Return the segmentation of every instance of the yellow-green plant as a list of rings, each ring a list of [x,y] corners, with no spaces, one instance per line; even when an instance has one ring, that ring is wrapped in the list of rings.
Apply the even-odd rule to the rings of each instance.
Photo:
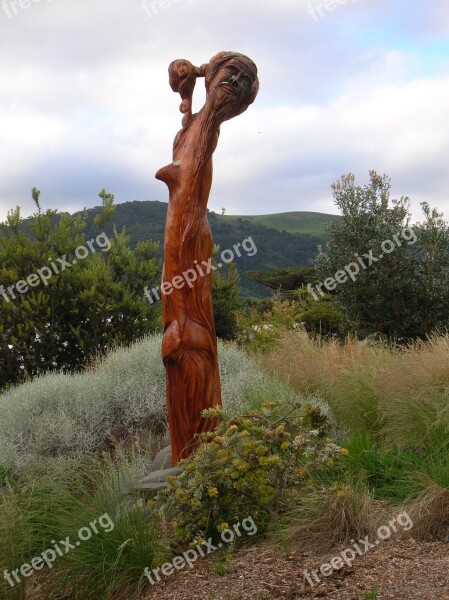
[[[266,403],[261,410],[225,421],[221,409],[212,409],[202,412],[207,418],[219,418],[219,425],[215,432],[201,435],[201,445],[190,458],[182,462],[182,474],[169,480],[169,489],[157,498],[169,513],[175,525],[175,533],[183,541],[191,542],[197,539],[212,537],[215,541],[221,532],[249,517],[257,524],[259,533],[264,531],[268,524],[272,513],[280,509],[282,499],[286,490],[307,485],[312,471],[330,467],[338,455],[346,452],[326,437],[329,431],[328,419],[317,406],[296,404],[286,407],[278,403]]]
[[[274,348],[278,340],[284,332],[292,330],[303,329],[299,308],[299,303],[294,300],[288,300],[281,297],[280,293],[276,293],[272,299],[260,303],[260,307],[255,306],[251,307],[246,311],[238,314],[237,319],[239,330],[239,334],[237,340],[239,345],[252,352],[266,351]]]

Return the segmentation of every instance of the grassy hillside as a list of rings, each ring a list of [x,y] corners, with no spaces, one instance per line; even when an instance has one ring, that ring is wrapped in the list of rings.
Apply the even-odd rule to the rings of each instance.
[[[340,216],[314,212],[295,211],[297,212],[289,212],[274,214],[244,216],[226,215],[222,217],[224,221],[235,221],[241,219],[267,227],[295,234],[309,234],[319,236],[326,236],[327,228],[328,224]]]
[[[209,219],[214,241],[222,250],[230,249],[237,243],[249,237],[253,238],[258,250],[256,255],[250,257],[243,254],[235,263],[241,275],[241,284],[244,295],[263,297],[269,295],[269,289],[249,279],[245,276],[246,271],[263,270],[277,270],[283,268],[302,266],[310,266],[310,262],[316,256],[318,246],[326,240],[325,226],[337,216],[318,213],[302,212],[246,217],[219,215],[210,211]],[[150,239],[161,242],[162,251],[167,204],[163,202],[153,201],[135,201],[119,204],[112,222],[105,231],[110,235],[114,225],[120,230],[125,227],[134,247],[138,241]],[[89,210],[92,219],[101,209],[97,207]]]

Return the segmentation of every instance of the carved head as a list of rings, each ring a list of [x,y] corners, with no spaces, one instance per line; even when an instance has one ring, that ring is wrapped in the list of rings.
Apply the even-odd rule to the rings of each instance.
[[[180,107],[180,111],[185,114],[182,126],[187,127],[192,119],[191,107],[193,94],[197,77],[205,77],[207,96],[206,105],[214,115],[216,119],[220,122],[230,119],[242,113],[255,101],[259,88],[259,83],[256,64],[245,55],[234,52],[220,52],[207,63],[198,68],[185,59],[179,59],[172,62],[169,67],[169,79],[172,89],[180,94],[183,101]]]
[[[246,56],[236,52],[221,52],[210,60],[205,70],[205,79],[208,101],[213,104],[213,108],[217,111],[222,121],[230,119],[242,113],[255,101],[259,88],[259,81],[257,75],[257,68],[254,62]]]

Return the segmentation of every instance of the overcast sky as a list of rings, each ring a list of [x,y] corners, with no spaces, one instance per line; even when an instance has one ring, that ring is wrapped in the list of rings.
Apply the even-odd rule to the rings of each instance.
[[[34,211],[29,192],[34,185],[42,191],[42,207],[73,211],[99,204],[98,192],[103,188],[115,194],[116,201],[169,199],[165,185],[154,178],[155,171],[171,161],[173,137],[181,126],[180,99],[168,85],[167,65],[176,58],[185,58],[200,66],[220,50],[234,50],[249,55],[259,67],[260,91],[255,103],[242,115],[224,124],[214,160],[215,175],[209,206],[218,212],[223,205],[229,214],[258,214],[302,210],[335,213],[330,185],[344,173],[353,172],[361,184],[367,183],[370,168],[391,176],[394,196],[407,195],[412,199],[415,217],[419,216],[419,202],[425,200],[449,214],[449,1],[441,0],[225,0],[0,0],[0,159],[0,221],[18,204],[26,217]],[[199,110],[204,100],[204,80],[198,80],[194,109]]]

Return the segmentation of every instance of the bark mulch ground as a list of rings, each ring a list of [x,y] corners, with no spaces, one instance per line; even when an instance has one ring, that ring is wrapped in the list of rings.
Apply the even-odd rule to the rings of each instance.
[[[356,558],[352,566],[345,566],[311,587],[304,578],[303,571],[316,569],[342,551],[344,547],[334,549],[324,555],[284,554],[281,550],[262,544],[256,544],[236,551],[229,563],[227,572],[221,576],[216,573],[217,556],[212,555],[196,562],[193,569],[178,571],[146,591],[141,600],[248,600],[307,600],[312,599],[335,600],[361,600],[365,598],[383,600],[449,600],[449,542],[419,542],[408,539],[397,541],[387,541]],[[365,595],[376,588],[379,590],[378,595]]]

